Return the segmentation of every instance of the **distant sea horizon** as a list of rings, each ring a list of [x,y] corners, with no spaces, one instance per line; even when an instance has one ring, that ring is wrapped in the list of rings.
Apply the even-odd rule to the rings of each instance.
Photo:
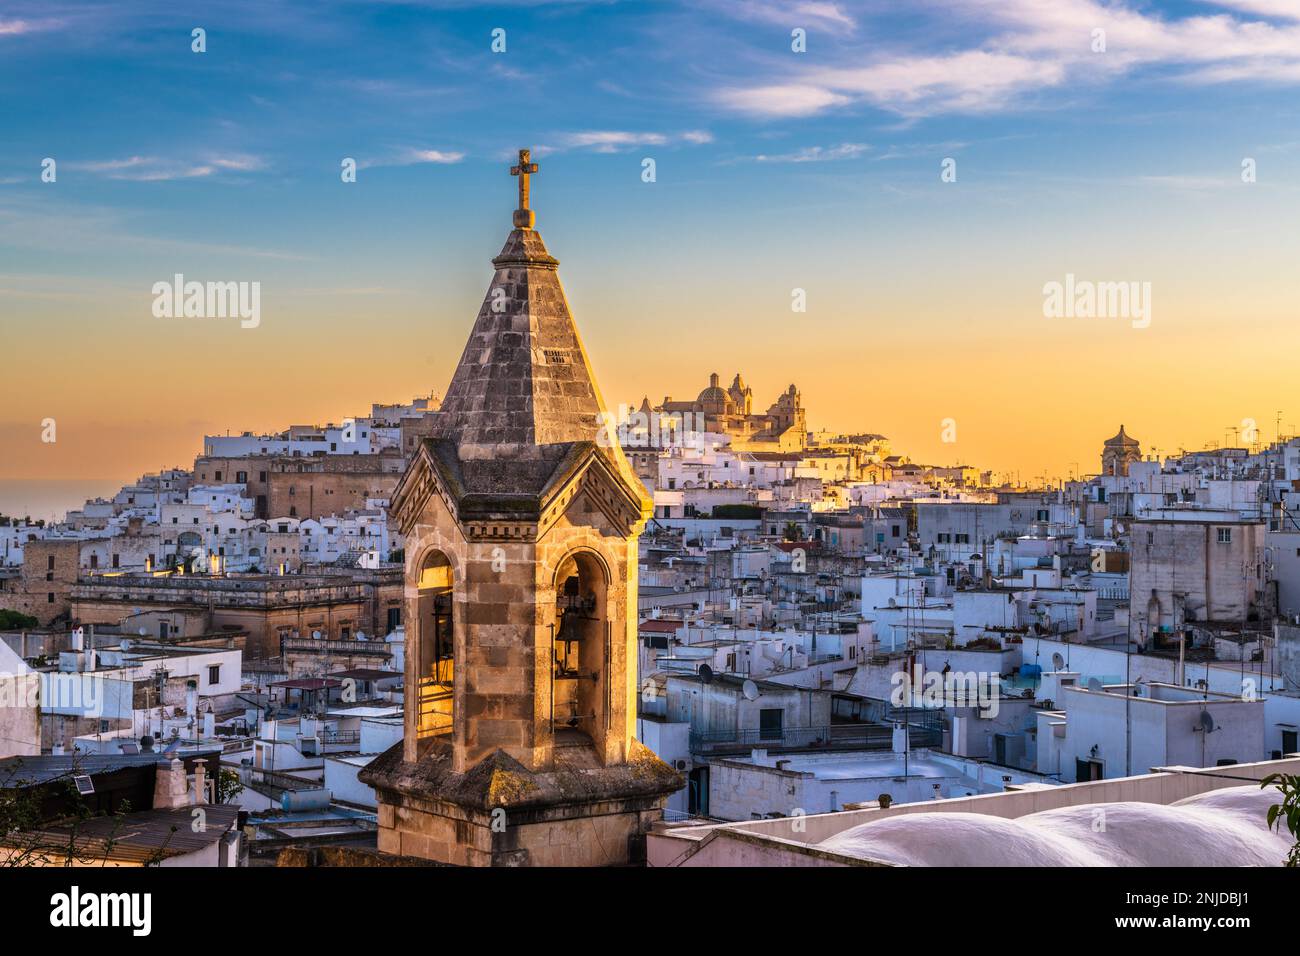
[[[101,479],[62,479],[56,480],[0,479],[0,514],[15,518],[29,517],[35,520],[62,521],[68,511],[80,509],[87,500],[99,497],[109,498],[116,494],[125,483],[120,479],[105,478]]]

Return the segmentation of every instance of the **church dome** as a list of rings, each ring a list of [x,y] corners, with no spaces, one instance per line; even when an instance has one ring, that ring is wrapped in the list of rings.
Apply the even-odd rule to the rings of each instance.
[[[724,408],[731,403],[731,398],[724,389],[720,387],[718,373],[713,373],[710,378],[710,385],[701,392],[697,398],[697,403],[702,406],[711,406],[720,409]]]
[[[1125,447],[1137,447],[1139,442],[1126,434],[1123,424],[1121,424],[1119,431],[1115,436],[1105,441],[1106,446],[1114,447],[1118,446]]]

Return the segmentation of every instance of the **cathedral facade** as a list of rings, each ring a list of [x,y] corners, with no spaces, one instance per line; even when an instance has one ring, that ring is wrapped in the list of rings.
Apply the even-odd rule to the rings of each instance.
[[[709,385],[692,401],[674,401],[668,396],[658,408],[650,409],[647,401],[643,402],[642,411],[654,411],[664,415],[688,415],[694,420],[703,422],[705,431],[729,435],[734,450],[769,451],[802,450],[807,447],[807,423],[800,393],[793,384],[763,412],[755,413],[753,409],[752,390],[737,372],[729,388],[721,388],[718,373],[712,373]]]

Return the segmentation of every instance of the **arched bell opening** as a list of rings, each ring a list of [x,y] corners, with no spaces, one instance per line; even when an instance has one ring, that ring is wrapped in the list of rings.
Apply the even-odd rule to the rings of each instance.
[[[422,562],[418,584],[416,618],[416,733],[418,738],[450,733],[452,729],[454,654],[453,625],[453,576],[450,562],[441,551],[432,551]]]
[[[610,635],[607,604],[608,581],[604,566],[593,554],[579,551],[565,557],[558,568],[555,580],[556,608],[552,627],[551,722],[554,747],[595,744],[598,750],[603,746],[608,726],[609,709],[607,668]]]

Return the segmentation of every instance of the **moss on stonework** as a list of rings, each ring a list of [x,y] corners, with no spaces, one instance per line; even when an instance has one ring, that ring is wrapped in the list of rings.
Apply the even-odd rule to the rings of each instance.
[[[493,807],[504,806],[520,801],[539,789],[536,784],[516,773],[498,769],[493,772],[488,790],[488,804]]]

